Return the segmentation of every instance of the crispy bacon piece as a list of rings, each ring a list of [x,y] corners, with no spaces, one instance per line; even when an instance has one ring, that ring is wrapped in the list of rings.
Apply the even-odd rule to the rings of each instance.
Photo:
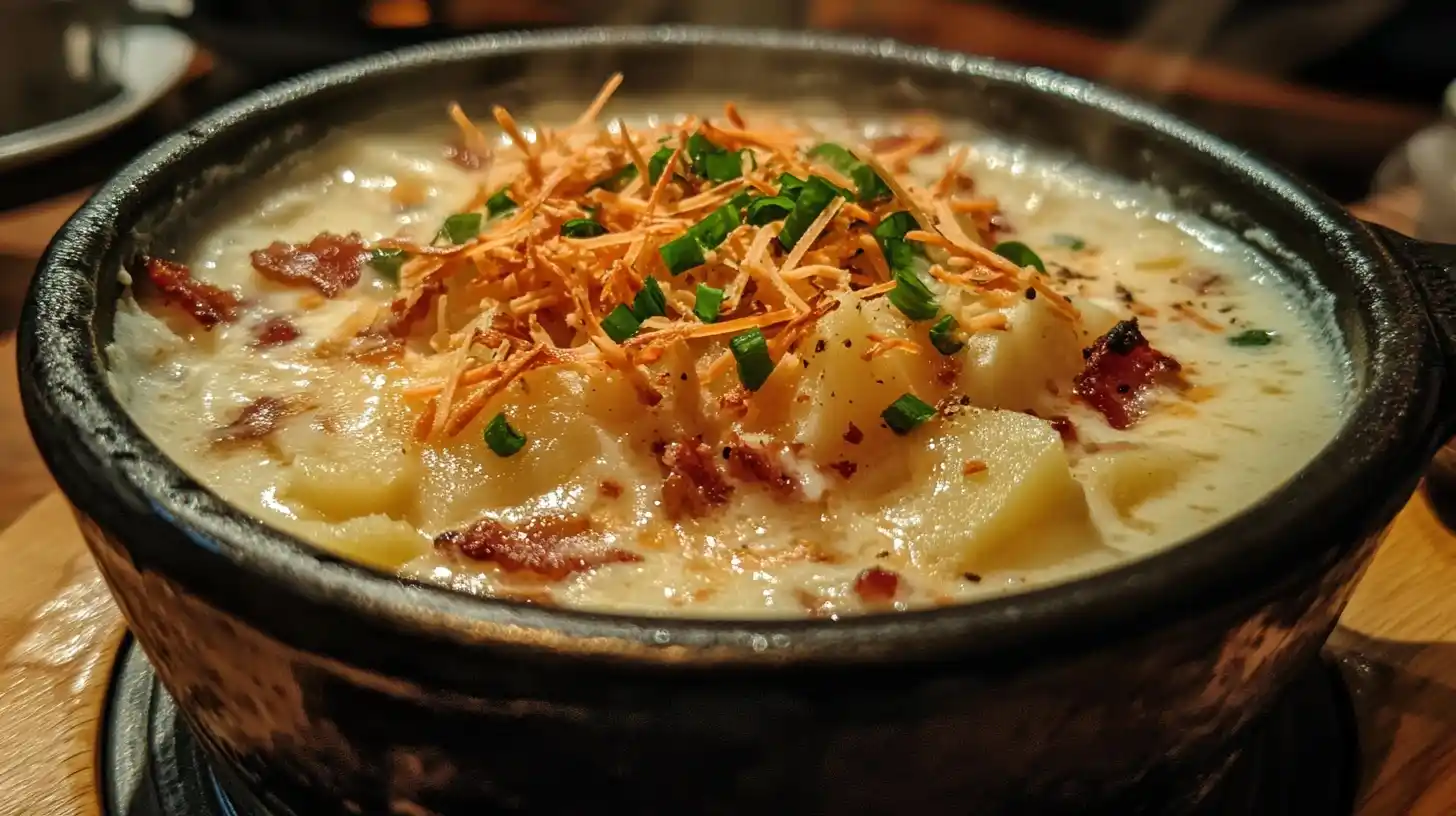
[[[240,299],[231,292],[193,278],[190,268],[183,264],[158,258],[142,257],[142,261],[149,279],[161,293],[165,302],[178,304],[205,328],[209,330],[219,323],[230,322],[236,319]]]
[[[774,493],[783,498],[795,497],[800,491],[800,483],[787,473],[779,455],[758,445],[751,444],[736,437],[724,448],[730,473],[740,481],[756,481],[764,483]]]
[[[1074,394],[1102,413],[1113,428],[1126,430],[1146,413],[1145,393],[1156,384],[1181,385],[1180,364],[1172,358],[1153,349],[1140,331],[1135,318],[1118,323],[1083,353],[1085,360],[1084,370],[1074,378]]]
[[[287,285],[311,285],[327,298],[332,298],[359,282],[362,266],[367,254],[365,243],[357,233],[341,236],[326,232],[318,235],[306,244],[292,244],[276,241],[266,248],[251,252],[251,263],[259,273],[273,281]]]
[[[863,441],[864,435],[861,429],[856,426],[853,422],[850,422],[846,431],[843,435],[843,439],[850,444],[858,445]]]
[[[883,604],[893,600],[899,588],[900,578],[896,572],[876,567],[870,567],[859,573],[854,583],[854,592],[867,604]]]
[[[615,480],[611,479],[605,479],[600,482],[598,488],[600,495],[609,499],[615,499],[620,497],[623,492],[623,486]]]
[[[396,337],[407,337],[413,329],[414,324],[427,317],[435,300],[444,290],[444,284],[432,278],[423,285],[416,300],[412,304],[405,298],[396,298],[391,304],[391,314],[388,324],[388,331]]]
[[[289,343],[300,336],[300,331],[288,318],[281,316],[274,316],[256,327],[254,332],[255,336],[254,347],[271,347]]]
[[[842,478],[849,479],[857,472],[858,464],[849,460],[840,460],[830,464],[829,467],[839,473]]]
[[[304,406],[294,401],[268,396],[262,396],[243,407],[235,419],[229,424],[213,433],[213,440],[220,443],[253,441],[264,438],[276,430],[283,420],[304,410]]]
[[[480,155],[457,143],[450,143],[445,146],[443,152],[445,158],[452,163],[464,169],[473,171],[481,169],[483,161]]]
[[[630,551],[606,545],[601,534],[592,529],[590,520],[584,517],[544,514],[532,517],[518,525],[509,525],[493,519],[482,519],[461,530],[445,532],[436,538],[434,544],[437,549],[456,552],[469,559],[494,563],[506,572],[529,572],[549,581],[558,581],[572,574],[608,564],[641,562],[642,557]]]
[[[662,501],[665,514],[671,519],[704,515],[714,506],[727,503],[733,487],[727,482],[714,459],[714,452],[699,439],[683,442],[673,442],[666,445],[660,455],[660,460],[667,473],[662,489]]]

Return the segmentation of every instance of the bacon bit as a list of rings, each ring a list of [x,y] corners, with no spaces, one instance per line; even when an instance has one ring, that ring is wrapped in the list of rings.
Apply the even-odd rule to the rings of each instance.
[[[605,479],[599,483],[598,488],[601,495],[609,499],[615,499],[620,497],[623,492],[623,486],[617,481],[610,479]]]
[[[1064,415],[1057,415],[1046,418],[1055,431],[1056,430],[1064,442],[1074,442],[1078,441],[1078,436],[1076,428],[1071,419]]]
[[[317,236],[306,244],[292,244],[276,241],[265,249],[253,251],[250,256],[253,267],[266,278],[285,285],[312,284],[324,297],[333,298],[359,281],[361,267],[367,255],[366,246],[357,233],[341,236],[325,232]]]
[[[452,143],[446,145],[443,150],[444,157],[452,163],[465,170],[476,171],[483,166],[483,157],[463,145]]]
[[[1171,306],[1175,311],[1203,329],[1213,332],[1224,332],[1224,327],[1206,317],[1188,303],[1175,303]]]
[[[283,420],[306,409],[294,401],[264,395],[254,400],[242,408],[235,419],[228,425],[213,432],[212,437],[213,441],[219,443],[251,441],[261,439],[272,433]]]
[[[794,498],[802,492],[799,482],[786,473],[779,457],[775,453],[736,437],[724,448],[730,473],[741,481],[757,481],[766,484],[772,492],[781,498]]]
[[[870,567],[859,573],[854,582],[854,591],[864,603],[871,604],[883,604],[892,601],[898,592],[900,580],[898,573],[877,567]]]
[[[988,464],[981,460],[970,459],[964,462],[962,468],[963,476],[970,477],[988,471]]]
[[[666,445],[659,457],[666,473],[662,489],[662,505],[667,518],[674,520],[688,516],[704,516],[713,506],[726,504],[733,490],[717,466],[712,449],[699,439],[685,442],[673,442]]]
[[[282,316],[275,316],[254,328],[255,340],[253,344],[256,347],[271,347],[288,343],[299,337],[300,333],[296,326],[287,318]]]
[[[472,560],[492,562],[505,572],[527,572],[549,581],[558,581],[576,573],[615,563],[635,563],[643,560],[639,554],[616,547],[604,546],[601,534],[593,530],[588,518],[547,514],[531,517],[521,525],[508,525],[493,519],[482,519],[462,530],[446,532],[435,538],[434,545],[439,550],[452,551]]]
[[[843,438],[847,443],[857,445],[863,441],[864,435],[861,429],[856,426],[853,422],[849,422],[847,431],[843,434]]]
[[[1118,323],[1083,353],[1086,361],[1083,371],[1074,378],[1074,394],[1102,413],[1112,427],[1120,430],[1128,428],[1146,414],[1143,396],[1155,384],[1181,385],[1180,366],[1176,360],[1153,349],[1139,330],[1136,318]]]
[[[162,259],[143,256],[141,261],[145,267],[148,278],[162,294],[164,302],[176,302],[208,331],[219,323],[235,321],[240,299],[231,292],[193,278],[190,268],[183,264]]]
[[[858,466],[855,462],[848,460],[840,460],[829,465],[829,467],[839,473],[840,476],[846,479],[850,479],[857,471]]]

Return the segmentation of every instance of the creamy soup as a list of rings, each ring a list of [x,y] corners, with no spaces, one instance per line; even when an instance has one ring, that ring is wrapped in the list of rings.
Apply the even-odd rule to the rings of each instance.
[[[724,617],[840,615],[951,604],[1074,577],[1168,547],[1238,512],[1285,481],[1331,437],[1341,418],[1345,368],[1320,329],[1257,254],[1234,237],[1171,211],[1161,196],[925,115],[868,121],[743,104],[611,103],[616,77],[586,111],[451,111],[436,125],[352,127],[256,183],[210,230],[175,255],[144,258],[126,272],[110,355],[114,388],[146,433],[198,480],[266,522],[350,559],[466,593],[597,610]]]

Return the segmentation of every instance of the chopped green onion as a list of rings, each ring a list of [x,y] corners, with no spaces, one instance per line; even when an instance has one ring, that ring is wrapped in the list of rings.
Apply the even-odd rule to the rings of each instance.
[[[698,223],[689,228],[685,234],[661,246],[658,251],[671,274],[677,275],[704,263],[706,259],[706,252],[720,245],[740,223],[738,207],[731,202],[715,210]]]
[[[992,251],[1011,261],[1021,268],[1029,266],[1036,268],[1042,274],[1046,274],[1046,268],[1041,258],[1025,244],[1017,241],[1010,241],[997,244]]]
[[[958,322],[952,315],[946,314],[932,326],[929,332],[929,337],[932,344],[942,355],[949,356],[957,353],[965,348],[966,344],[964,340],[960,335]]]
[[[757,391],[769,377],[774,368],[768,352],[766,340],[757,326],[729,340],[730,349],[736,363],[741,383],[750,391]]]
[[[644,321],[650,317],[659,316],[665,316],[666,298],[656,278],[649,276],[644,282],[642,287],[635,296],[632,308],[633,315],[640,321]]]
[[[483,436],[485,442],[492,452],[503,458],[512,456],[523,448],[528,438],[511,427],[503,413],[499,413],[484,427]]]
[[[634,179],[638,177],[638,170],[635,164],[629,164],[593,183],[587,190],[603,189],[613,192],[619,192],[623,189]]]
[[[873,229],[873,234],[879,244],[888,264],[892,271],[911,270],[917,257],[923,255],[923,249],[916,243],[905,240],[903,236],[912,230],[920,229],[920,225],[910,213],[900,210],[887,216]]]
[[[1085,248],[1086,242],[1081,238],[1074,235],[1057,233],[1051,236],[1051,239],[1054,244],[1065,247],[1074,251],[1079,251]]]
[[[897,399],[880,414],[891,430],[900,435],[906,434],[927,421],[935,415],[935,408],[908,392]]]
[[[806,183],[805,181],[794,176],[788,173],[782,173],[778,179],[780,186],[779,195],[796,200]]]
[[[769,197],[761,197],[753,200],[747,205],[746,216],[747,223],[756,226],[762,226],[785,218],[792,210],[795,203],[793,199],[783,195]]]
[[[1238,347],[1257,347],[1266,346],[1276,341],[1278,336],[1276,332],[1256,329],[1249,329],[1228,338],[1229,344]]]
[[[659,247],[659,253],[665,265],[674,276],[701,265],[705,262],[705,252],[692,233],[689,232]]]
[[[857,188],[859,201],[867,202],[889,197],[892,192],[874,170],[840,145],[829,143],[823,143],[810,150],[808,156],[822,161],[853,180]]]
[[[479,233],[482,221],[482,214],[473,212],[453,214],[446,218],[439,232],[437,237],[446,239],[455,244],[462,244],[476,237]]]
[[[632,337],[639,331],[641,322],[626,305],[619,305],[602,320],[603,331],[614,341],[620,343]]]
[[[509,196],[509,187],[500,190],[488,198],[485,205],[487,213],[492,218],[516,209],[517,203]]]
[[[674,151],[671,147],[661,147],[650,158],[648,163],[649,175],[649,181],[655,185],[660,177],[665,168]]]
[[[714,144],[698,132],[689,137],[686,149],[693,170],[697,175],[715,183],[722,183],[738,178],[742,175],[742,163],[743,151],[729,151]]]
[[[713,323],[718,318],[722,301],[725,295],[724,290],[711,287],[699,282],[696,292],[696,299],[694,307],[694,314],[704,323]]]
[[[734,195],[727,203],[736,210],[744,209],[754,198],[748,191],[744,190]]]
[[[572,238],[589,238],[606,234],[608,230],[597,221],[585,218],[578,218],[565,221],[560,228],[560,236]]]
[[[889,302],[914,322],[934,318],[940,310],[933,294],[913,269],[896,269],[892,273],[897,286],[888,293]]]
[[[841,191],[830,182],[817,175],[812,175],[804,185],[797,198],[793,209],[786,218],[778,236],[779,243],[786,251],[792,249],[808,227]]]
[[[369,266],[379,272],[381,276],[397,282],[402,265],[410,257],[403,249],[391,248],[375,248],[370,250],[367,260]]]

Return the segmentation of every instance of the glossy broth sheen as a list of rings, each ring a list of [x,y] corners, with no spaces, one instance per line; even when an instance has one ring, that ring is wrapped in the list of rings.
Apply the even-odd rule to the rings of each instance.
[[[264,179],[177,259],[196,277],[242,297],[236,319],[207,330],[140,280],[122,299],[110,354],[114,387],[144,431],[200,481],[266,522],[349,558],[470,593],[601,610],[696,616],[826,616],[954,603],[1073,577],[1168,547],[1236,513],[1285,481],[1330,438],[1341,420],[1344,367],[1311,319],[1246,244],[1203,223],[1174,215],[1156,192],[1116,184],[1078,166],[946,125],[947,140],[926,146],[897,177],[920,190],[932,188],[958,150],[969,146],[957,200],[999,205],[997,240],[1024,241],[1046,262],[1044,284],[1071,298],[1074,321],[1018,286],[987,295],[924,274],[941,257],[932,251],[916,268],[948,314],[1004,314],[1006,324],[970,333],[967,348],[946,359],[927,341],[928,322],[909,321],[886,297],[845,295],[832,277],[792,283],[806,301],[835,297],[839,306],[812,326],[760,391],[744,394],[733,365],[703,373],[727,353],[726,336],[678,341],[638,366],[664,400],[649,407],[621,372],[595,362],[533,368],[491,400],[458,434],[420,439],[421,383],[442,382],[458,365],[487,365],[490,349],[459,350],[481,309],[511,310],[509,297],[486,304],[462,277],[409,336],[404,350],[360,360],[339,351],[400,294],[394,282],[365,265],[359,283],[328,299],[313,288],[267,281],[250,264],[250,253],[277,241],[306,243],[322,232],[359,233],[367,243],[402,234],[424,243],[475,195],[526,178],[523,161],[494,126],[485,131],[498,153],[488,171],[463,169],[442,154],[459,137],[447,122],[404,129],[380,124],[351,129]],[[1143,397],[1147,414],[1124,431],[1072,393],[1086,347],[1118,321],[1135,317],[1153,347],[1181,363],[1181,383],[1153,385]],[[845,144],[930,127],[923,122],[779,119],[745,104],[747,128],[792,123],[806,146],[827,138]],[[674,306],[661,321],[689,325],[697,281],[732,291],[742,264],[713,264],[671,277],[648,245],[637,270],[661,279]],[[700,435],[710,466],[732,494],[685,511],[664,492],[681,465],[670,443],[694,444]],[[548,559],[533,569],[500,554],[470,557],[449,535],[485,518],[498,520],[495,543]],[[614,103],[611,116],[625,112],[645,156],[683,109]],[[879,413],[906,391],[944,410],[903,436],[883,427]],[[276,425],[254,438],[219,441],[219,433],[265,396],[287,406]],[[481,440],[486,425],[498,412],[528,438],[521,452],[502,458]],[[281,315],[299,336],[260,347],[261,323]],[[581,327],[550,330],[562,346],[590,349]],[[550,127],[574,120],[574,110],[521,117]],[[759,288],[762,313],[788,302]],[[964,215],[964,233],[982,238],[975,216]],[[716,104],[690,106],[722,125]],[[905,341],[864,361],[876,342]],[[758,458],[727,462],[734,445]],[[664,202],[694,192],[664,190]],[[894,203],[863,209],[882,216]],[[743,245],[759,228],[743,226]]]

